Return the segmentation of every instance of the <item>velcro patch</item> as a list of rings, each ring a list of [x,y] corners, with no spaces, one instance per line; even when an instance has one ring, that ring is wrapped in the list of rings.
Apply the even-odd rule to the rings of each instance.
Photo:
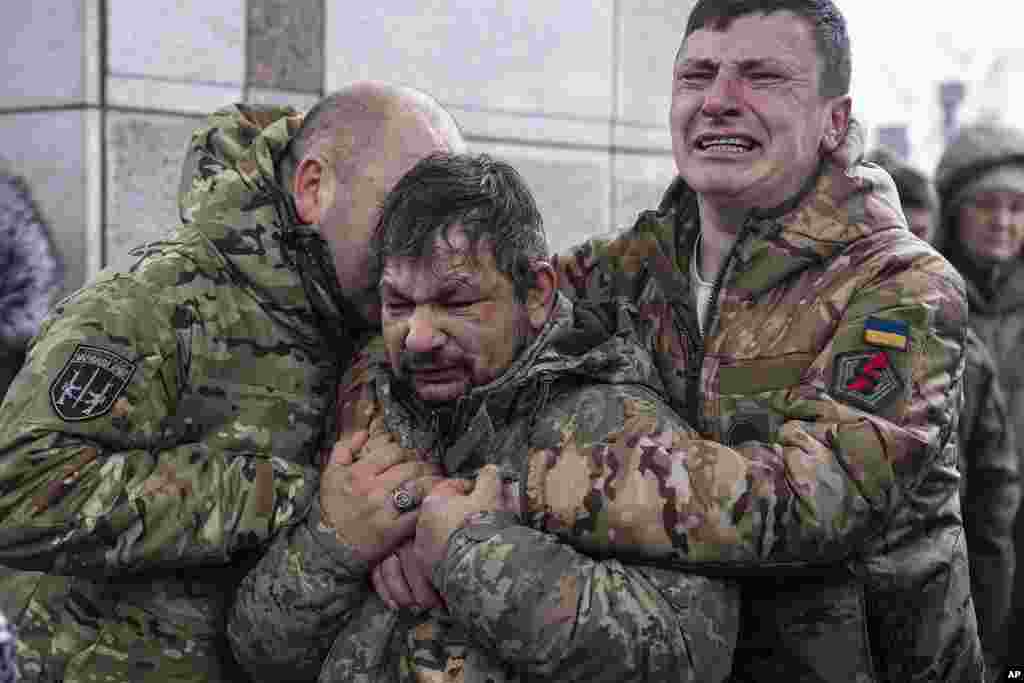
[[[136,369],[136,364],[107,349],[81,344],[76,348],[62,370],[50,385],[49,394],[51,405],[59,417],[68,422],[85,421],[99,417],[109,412],[117,399],[127,387]]]
[[[864,340],[870,344],[892,348],[902,351],[907,351],[909,339],[909,326],[906,322],[898,320],[888,320],[872,316],[866,320],[864,331]]]
[[[904,382],[895,369],[887,352],[883,350],[868,349],[839,354],[834,363],[831,394],[837,399],[871,412],[877,412],[882,409],[893,399],[903,394]]]

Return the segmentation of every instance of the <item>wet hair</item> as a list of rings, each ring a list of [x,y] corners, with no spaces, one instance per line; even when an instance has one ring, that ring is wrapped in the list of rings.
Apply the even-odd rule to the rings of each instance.
[[[386,198],[371,242],[376,262],[392,257],[420,258],[433,254],[436,236],[440,233],[450,244],[450,230],[457,225],[463,228],[469,244],[468,256],[474,259],[483,240],[492,248],[497,269],[511,280],[517,301],[525,302],[528,291],[536,285],[533,264],[549,259],[549,252],[541,216],[532,193],[521,175],[510,165],[487,155],[455,154],[439,152],[424,158],[402,177]]]
[[[811,25],[821,63],[819,91],[823,97],[847,95],[850,88],[852,66],[850,42],[845,19],[835,4],[830,0],[698,0],[690,14],[684,34],[684,40],[695,31],[707,28],[716,31],[726,31],[735,19],[753,14],[789,11],[807,21]]]
[[[938,208],[938,197],[931,181],[925,174],[898,158],[895,154],[884,148],[880,148],[868,155],[867,160],[877,164],[887,171],[894,180],[902,206],[907,209],[924,209],[933,211]]]

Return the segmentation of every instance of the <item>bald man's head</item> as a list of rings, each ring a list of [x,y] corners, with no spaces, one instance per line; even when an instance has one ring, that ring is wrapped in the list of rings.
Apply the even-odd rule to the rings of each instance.
[[[282,178],[292,191],[299,218],[305,223],[316,224],[332,249],[338,282],[346,296],[372,322],[379,317],[376,290],[376,268],[369,258],[369,242],[384,198],[400,177],[421,159],[434,152],[463,152],[465,144],[454,118],[433,98],[412,88],[377,82],[359,82],[322,99],[307,115],[281,164]]]
[[[338,172],[342,172],[365,154],[374,152],[377,145],[395,128],[405,125],[422,126],[455,152],[464,151],[465,144],[455,119],[441,104],[425,92],[405,86],[373,81],[363,81],[354,83],[323,98],[307,113],[300,128],[289,146],[287,155],[282,161],[282,172],[287,187],[291,187],[294,171],[303,158],[311,154],[318,154],[335,165]]]

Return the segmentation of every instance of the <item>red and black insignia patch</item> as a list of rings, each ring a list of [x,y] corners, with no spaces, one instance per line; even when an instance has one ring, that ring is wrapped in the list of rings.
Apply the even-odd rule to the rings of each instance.
[[[78,345],[61,371],[50,385],[49,393],[51,405],[56,413],[65,421],[74,422],[94,419],[109,412],[117,399],[127,387],[136,369],[136,364],[106,349],[85,345]]]
[[[903,395],[904,382],[892,364],[888,354],[885,350],[870,349],[843,353],[836,357],[833,371],[832,394],[835,398],[871,412],[876,412],[882,409],[893,399]]]

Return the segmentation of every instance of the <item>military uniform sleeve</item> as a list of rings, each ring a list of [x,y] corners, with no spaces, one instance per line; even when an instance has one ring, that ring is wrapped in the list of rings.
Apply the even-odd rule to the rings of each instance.
[[[446,560],[436,568],[434,579],[451,611],[497,659],[543,680],[572,681],[720,681],[729,673],[738,624],[739,599],[736,587],[728,582],[662,568],[626,564],[621,560],[589,558],[550,535],[526,526],[510,513],[487,513],[474,519],[450,537]],[[539,421],[530,445],[551,455],[558,446],[574,442],[597,445],[605,442],[610,434],[656,437],[686,428],[654,395],[634,388],[590,387],[568,399],[556,400]]]
[[[902,260],[880,269],[877,278],[862,281],[829,328],[831,334],[801,373],[800,383],[771,395],[769,413],[780,421],[771,440],[742,440],[731,445],[692,434],[644,445],[619,438],[601,447],[600,457],[590,449],[575,447],[557,455],[538,453],[533,456],[526,512],[535,523],[585,550],[606,548],[622,537],[621,526],[646,529],[643,543],[635,546],[643,555],[709,571],[762,572],[768,565],[779,571],[831,566],[867,552],[877,543],[899,542],[885,537],[896,515],[929,508],[937,515],[957,515],[956,423],[961,392],[966,305],[962,282],[940,256],[925,256],[912,262]],[[582,274],[573,268],[584,259],[601,259],[590,247],[570,265],[568,279],[576,295],[593,296],[596,290],[626,292],[618,307],[636,309],[629,264]],[[871,319],[906,336],[905,351],[866,343],[865,329]],[[738,383],[771,381],[771,368],[752,367],[746,375],[735,374],[729,381]],[[652,475],[652,461],[671,474],[667,480]],[[872,372],[861,384],[858,373],[866,367]],[[649,253],[626,255],[646,263]],[[658,341],[640,340],[647,349]]]
[[[165,311],[159,292],[145,291],[139,282],[115,275],[62,304],[33,344],[25,367],[12,386],[0,414],[0,562],[16,568],[68,574],[113,574],[150,568],[228,562],[235,551],[256,547],[307,512],[317,474],[314,468],[277,458],[256,444],[205,426],[205,421],[221,419],[233,409],[227,400],[185,406],[178,401],[194,359],[187,337],[195,328],[174,325],[181,311]]]
[[[1004,395],[996,376],[994,363],[979,339],[971,333],[968,338],[967,381],[965,385],[965,421],[970,431],[961,430],[966,487],[962,502],[965,532],[967,536],[971,582],[980,631],[986,651],[1001,647],[999,640],[1010,609],[1015,561],[1013,535],[1013,524],[1020,504],[1021,488],[1012,428],[1008,421]]]
[[[349,548],[337,540],[333,530],[322,521],[319,504],[315,503],[307,521],[290,528],[275,539],[268,552],[240,585],[228,624],[228,636],[236,658],[255,681],[281,682],[288,681],[306,682],[317,680],[322,664],[335,639],[370,593],[369,566],[354,556]]]

